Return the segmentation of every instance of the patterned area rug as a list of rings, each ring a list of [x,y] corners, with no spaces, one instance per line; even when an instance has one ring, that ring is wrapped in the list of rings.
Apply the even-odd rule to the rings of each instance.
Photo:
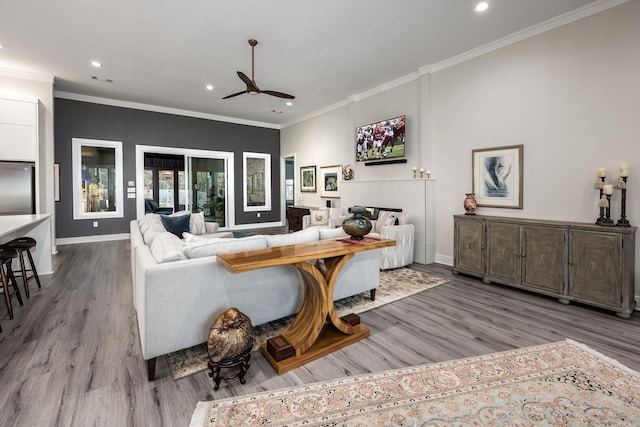
[[[631,370],[581,344],[568,341],[440,363],[352,377],[209,402],[198,402],[190,427],[267,425],[275,426],[510,426],[640,426],[640,373]]]
[[[372,309],[448,282],[448,280],[407,268],[401,268],[380,272],[380,286],[376,292],[376,300],[372,302],[368,292],[349,297],[335,302],[337,313],[341,316],[351,313],[360,313]],[[207,368],[207,353],[205,343],[191,348],[169,354],[168,359],[173,379],[179,379],[203,370]],[[277,335],[290,324],[295,316],[290,316],[279,320],[254,327],[254,351],[258,350],[260,345],[270,338]]]

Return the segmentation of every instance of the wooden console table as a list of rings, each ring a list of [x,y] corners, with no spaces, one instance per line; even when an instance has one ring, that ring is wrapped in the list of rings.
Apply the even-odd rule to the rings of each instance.
[[[286,265],[293,265],[300,271],[304,285],[304,298],[301,309],[291,324],[279,335],[293,346],[294,355],[279,361],[268,351],[266,343],[261,345],[260,351],[279,375],[369,336],[369,329],[361,324],[353,325],[338,317],[334,309],[333,296],[337,278],[341,269],[356,253],[396,245],[395,240],[379,239],[368,239],[362,243],[348,243],[338,240],[327,240],[310,243],[291,245],[218,255],[216,260],[232,273],[237,273],[275,266]],[[320,269],[306,261],[323,259],[326,269]]]

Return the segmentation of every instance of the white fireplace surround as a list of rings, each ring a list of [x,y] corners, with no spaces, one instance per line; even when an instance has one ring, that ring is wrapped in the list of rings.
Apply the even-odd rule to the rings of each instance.
[[[345,210],[349,207],[357,205],[364,206],[375,206],[393,208],[400,208],[409,215],[409,220],[415,227],[414,262],[427,264],[435,262],[435,179],[408,179],[404,180],[341,181],[341,197],[340,204]]]

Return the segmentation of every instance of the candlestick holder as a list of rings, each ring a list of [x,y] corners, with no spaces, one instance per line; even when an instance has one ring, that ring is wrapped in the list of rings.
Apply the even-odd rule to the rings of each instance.
[[[431,173],[428,169],[427,174],[427,178],[430,179],[431,175]]]
[[[615,222],[611,219],[610,215],[611,211],[610,207],[611,201],[611,196],[610,194],[606,194],[607,204],[605,208],[605,216],[600,225],[605,226],[615,226]]]
[[[420,177],[423,178],[424,178],[424,172],[422,169],[420,172]]]
[[[602,225],[603,220],[605,219],[605,208],[602,206],[600,206],[599,211],[599,216],[594,224],[598,225]],[[597,186],[598,189],[599,187],[599,200],[601,200],[603,195],[603,188],[605,180],[606,177],[599,177],[601,181],[601,183],[596,182]]]
[[[417,177],[416,174],[417,172],[414,168],[413,173],[413,178],[415,179]]]
[[[631,227],[630,222],[626,218],[626,188],[627,176],[618,178],[624,182],[620,187],[621,191],[621,218],[617,221],[616,226],[625,227]]]

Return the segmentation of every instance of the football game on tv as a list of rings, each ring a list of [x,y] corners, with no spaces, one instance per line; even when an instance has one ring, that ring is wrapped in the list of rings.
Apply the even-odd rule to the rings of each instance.
[[[399,158],[404,158],[405,154],[405,116],[403,115],[394,118],[362,126],[357,128],[356,149],[356,161],[368,161]]]

